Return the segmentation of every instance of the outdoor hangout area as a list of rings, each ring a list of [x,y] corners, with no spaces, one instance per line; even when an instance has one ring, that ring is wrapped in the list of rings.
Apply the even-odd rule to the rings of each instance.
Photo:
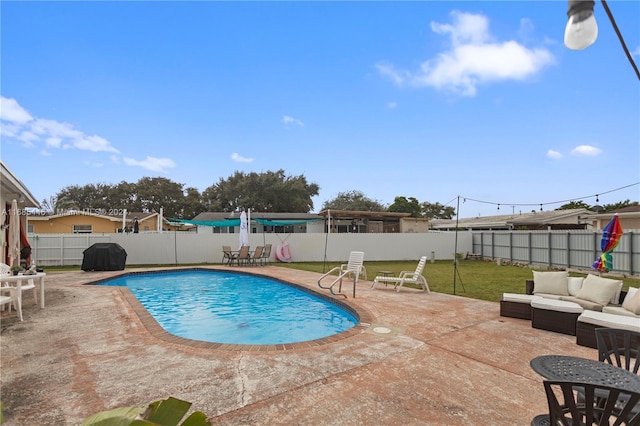
[[[500,316],[518,318],[530,321],[532,327],[569,335],[576,336],[576,341],[579,345],[597,348],[595,330],[601,327],[617,329],[624,329],[640,333],[640,294],[637,287],[630,287],[624,292],[622,280],[601,277],[591,273],[584,277],[570,277],[568,271],[533,271],[533,279],[525,281],[525,294],[504,293],[500,302]]]
[[[323,273],[278,266],[226,265],[197,268],[271,277],[330,298],[358,313],[361,323],[349,331],[331,337],[287,345],[223,345],[179,338],[164,331],[125,287],[86,285],[128,273],[192,268],[136,268],[123,271],[47,271],[45,309],[37,309],[28,299],[23,307],[24,321],[20,323],[14,312],[2,312],[2,403],[6,425],[43,424],[78,424],[95,413],[120,407],[139,406],[172,397],[192,403],[191,410],[205,413],[211,424],[237,425],[254,424],[402,424],[467,425],[471,424],[526,425],[550,413],[551,390],[567,378],[558,373],[576,365],[585,374],[571,377],[578,395],[615,395],[602,381],[622,383],[625,401],[636,401],[640,385],[637,363],[604,368],[606,360],[599,349],[577,344],[574,335],[533,327],[530,320],[501,315],[501,303],[439,292],[439,283],[431,284],[429,264],[422,270],[431,291],[405,284],[398,292],[395,283],[374,282],[380,275],[376,264],[366,263],[368,271],[345,277],[341,291],[349,296],[334,295],[317,285]],[[637,354],[640,339],[629,330],[619,341],[628,345],[617,354]],[[636,415],[632,403],[629,410],[610,410],[598,416]],[[461,274],[469,291],[473,281],[465,269]],[[407,269],[414,273],[421,261],[417,258]]]

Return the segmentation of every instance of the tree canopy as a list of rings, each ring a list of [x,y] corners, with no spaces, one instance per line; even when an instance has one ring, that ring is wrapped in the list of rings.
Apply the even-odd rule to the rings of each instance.
[[[222,178],[200,193],[197,188],[189,187],[162,177],[144,177],[134,183],[123,181],[114,185],[103,183],[67,186],[54,196],[42,201],[41,205],[48,211],[95,209],[126,209],[133,212],[158,212],[163,209],[165,216],[190,219],[205,211],[229,212],[245,209],[261,212],[290,213],[308,213],[314,209],[312,197],[317,196],[320,188],[317,184],[308,182],[304,175],[290,176],[281,170],[259,173],[254,172],[246,173],[237,171],[226,179]],[[414,197],[396,196],[393,203],[387,206],[357,190],[339,192],[336,197],[323,203],[321,210],[340,210],[411,213],[411,217],[419,217],[431,219],[450,219],[456,215],[455,208],[437,203],[421,202]],[[572,201],[561,206],[555,210],[582,208],[598,212],[607,212],[640,204],[626,200],[618,203],[591,206],[583,201]]]
[[[639,205],[638,201],[632,202],[628,199],[624,201],[611,204],[606,204],[602,206],[596,204],[596,205],[591,206],[583,201],[572,201],[563,205],[555,210],[561,210],[576,209],[583,208],[592,211],[600,213],[604,213],[617,210],[626,207]]]
[[[166,217],[192,218],[205,211],[220,211],[229,212],[240,209],[268,212],[300,212],[307,213],[313,209],[312,197],[318,195],[319,185],[307,182],[305,176],[287,176],[283,169],[275,172],[251,173],[236,172],[226,180],[221,178],[218,183],[206,188],[201,195],[195,187],[189,187],[162,177],[143,177],[135,183],[123,182],[113,185],[102,183],[98,184],[76,185],[66,187],[48,200],[43,201],[42,206],[50,210],[119,209],[140,212],[159,212],[162,207]]]
[[[422,216],[421,207],[420,202],[416,198],[412,197],[407,198],[403,196],[397,196],[392,204],[388,208],[388,212],[393,212],[410,213],[411,217],[415,217],[417,218]]]
[[[330,209],[339,210],[368,211],[373,211],[380,212],[387,211],[386,207],[380,202],[367,197],[361,191],[353,190],[346,192],[340,192],[334,199],[326,201],[322,206],[322,210],[326,210]]]
[[[452,219],[456,214],[455,208],[451,206],[445,206],[437,202],[435,203],[423,202],[421,206],[422,208],[421,212],[423,217],[431,219]]]
[[[248,208],[253,211],[270,212],[280,212],[307,213],[313,209],[312,197],[319,194],[319,185],[312,183],[308,183],[304,176],[286,176],[284,170],[281,169],[275,172],[270,171],[260,174],[253,172],[247,174],[237,171],[226,180],[221,178],[219,182],[203,190],[203,200],[207,211],[220,211],[229,212],[244,208]]]

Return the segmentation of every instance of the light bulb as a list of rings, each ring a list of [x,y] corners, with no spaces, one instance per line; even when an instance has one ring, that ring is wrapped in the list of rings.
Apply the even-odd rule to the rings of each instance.
[[[598,33],[598,29],[594,14],[592,9],[582,9],[570,14],[565,30],[564,37],[564,42],[566,47],[573,50],[582,50],[594,43],[597,38]]]

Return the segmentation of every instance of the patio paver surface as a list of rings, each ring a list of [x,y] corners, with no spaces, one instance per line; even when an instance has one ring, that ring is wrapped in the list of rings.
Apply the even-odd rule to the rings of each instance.
[[[1,312],[1,396],[7,425],[75,425],[96,412],[123,406],[146,406],[149,402],[173,396],[193,403],[192,409],[203,412],[216,425],[528,425],[534,416],[547,410],[541,378],[528,365],[533,357],[545,354],[568,354],[597,359],[596,350],[575,345],[575,337],[531,328],[529,321],[499,317],[499,304],[456,296],[403,289],[398,293],[382,285],[370,290],[371,281],[359,281],[355,300],[352,296],[352,282],[346,281],[342,291],[349,296],[347,301],[370,315],[371,324],[344,338],[318,345],[299,346],[286,350],[233,350],[164,339],[149,331],[149,321],[136,315],[136,304],[123,288],[82,285],[99,279],[120,275],[124,271],[102,272],[49,272],[46,279],[46,309],[36,307],[30,294],[24,294],[24,323],[17,321],[15,313]],[[255,267],[217,267],[211,269],[240,270],[280,278],[324,293],[316,284],[320,274],[272,266]],[[391,330],[385,334],[374,333],[373,328],[381,326]]]

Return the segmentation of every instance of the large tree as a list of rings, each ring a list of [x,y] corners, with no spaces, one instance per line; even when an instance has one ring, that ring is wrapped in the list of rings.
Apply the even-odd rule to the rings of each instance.
[[[78,210],[87,209],[109,208],[109,185],[100,183],[98,184],[88,184],[84,186],[74,185],[63,188],[55,197],[56,201],[55,207],[56,211],[74,209]]]
[[[129,211],[146,212],[159,212],[162,207],[166,216],[184,217],[185,203],[185,195],[183,191],[183,184],[174,183],[168,179],[159,177],[155,178],[146,177],[141,179],[136,183],[121,182],[117,185],[99,184],[89,184],[82,186],[75,185],[63,188],[55,197],[51,197],[51,201],[55,200],[55,211],[74,209],[79,210],[90,210],[94,211],[99,209],[107,212],[125,209]]]
[[[421,211],[421,207],[420,203],[416,198],[412,197],[408,198],[404,196],[396,196],[393,203],[388,207],[388,212],[410,213],[412,218],[413,217],[417,218],[422,216]]]
[[[454,207],[448,206],[444,206],[438,202],[434,203],[424,202],[422,204],[422,216],[431,219],[451,219],[456,213]]]
[[[158,177],[153,178],[145,177],[136,182],[136,201],[140,206],[142,212],[159,212],[162,207],[165,216],[183,218],[184,197],[183,184],[176,183],[166,178]]]
[[[207,211],[223,211],[228,212],[243,209],[266,212],[280,212],[307,213],[313,209],[312,197],[318,195],[319,185],[312,183],[308,183],[304,176],[287,176],[284,170],[280,170],[261,173],[252,172],[247,174],[237,171],[226,180],[222,178],[215,184],[203,190],[203,201]]]
[[[591,207],[586,203],[582,201],[572,201],[561,206],[556,209],[557,210],[561,210],[584,209],[590,209]]]
[[[386,207],[381,202],[372,199],[366,196],[361,191],[353,190],[346,192],[340,192],[334,199],[326,201],[322,206],[322,210],[332,209],[337,210],[368,211],[375,211],[379,212],[386,211]]]

